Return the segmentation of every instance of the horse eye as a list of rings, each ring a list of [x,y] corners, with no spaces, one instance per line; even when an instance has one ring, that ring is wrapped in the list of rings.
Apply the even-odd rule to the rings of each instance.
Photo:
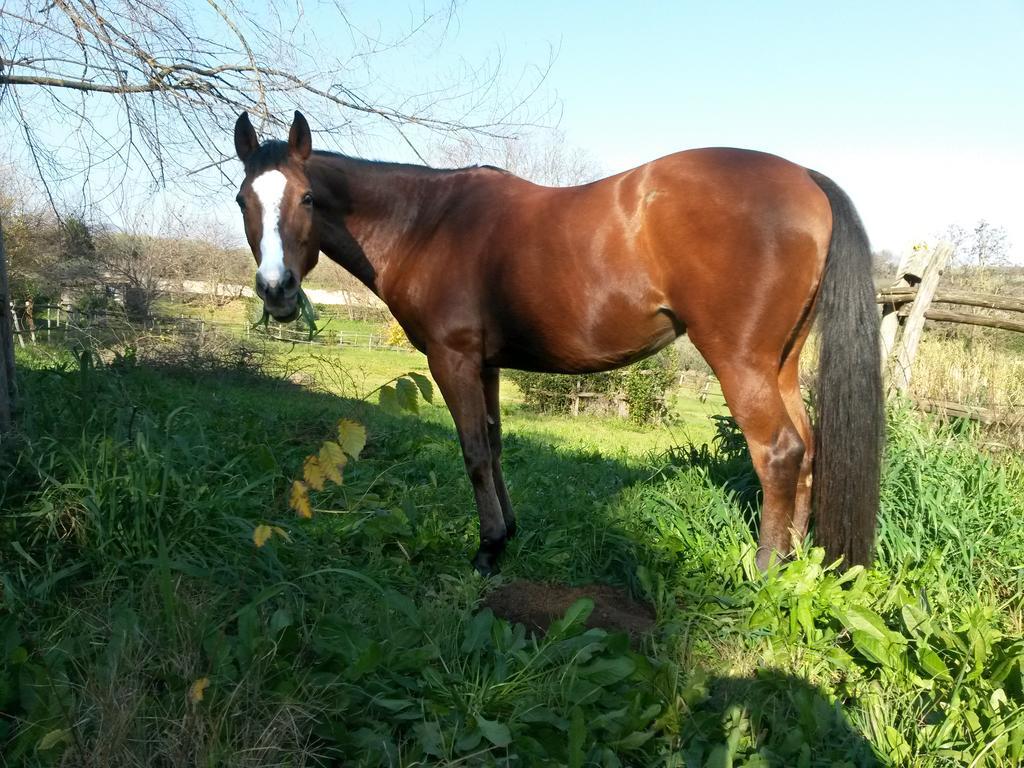
[[[313,206],[313,198],[311,192],[306,192],[301,199],[301,203],[306,206]]]
[[[243,211],[245,210],[245,201],[242,195],[240,194],[236,196],[236,201],[240,209]]]

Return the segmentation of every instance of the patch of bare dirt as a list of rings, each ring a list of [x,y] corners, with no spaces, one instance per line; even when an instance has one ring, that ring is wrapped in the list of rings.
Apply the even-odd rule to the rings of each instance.
[[[484,607],[490,607],[495,615],[515,623],[521,623],[531,630],[545,634],[553,620],[560,619],[574,602],[585,597],[594,601],[594,609],[586,621],[587,628],[599,627],[609,631],[626,632],[634,644],[655,625],[655,614],[650,606],[634,601],[623,589],[600,584],[571,587],[563,585],[518,580],[491,591],[484,600]]]

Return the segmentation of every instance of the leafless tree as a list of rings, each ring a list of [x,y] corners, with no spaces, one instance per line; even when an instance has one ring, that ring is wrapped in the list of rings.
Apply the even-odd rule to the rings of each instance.
[[[52,211],[25,176],[12,166],[0,166],[0,213],[4,226],[5,244],[10,271],[8,276],[11,300],[20,301],[30,296],[48,292],[53,286],[53,278],[61,247],[58,222]]]
[[[898,259],[893,252],[887,249],[872,252],[872,273],[877,283],[884,283],[886,279],[891,280],[894,272],[898,264]]]
[[[941,238],[949,241],[954,245],[953,263],[954,267],[950,272],[950,278],[962,287],[985,292],[998,292],[1002,283],[1001,270],[1009,265],[1007,232],[1004,228],[993,224],[981,218],[970,230],[958,225],[951,225],[942,233]]]
[[[150,316],[153,302],[159,293],[161,280],[176,268],[173,250],[165,241],[142,232],[129,230],[127,231],[102,231],[96,238],[97,261],[103,283],[116,285],[121,289],[124,302],[124,307],[129,317],[141,319]]]
[[[310,15],[301,3],[248,3],[238,0],[50,0],[7,0],[0,4],[0,142],[22,146],[26,161],[33,165],[51,201],[76,186],[81,203],[91,204],[142,178],[156,188],[184,179],[197,188],[230,181],[223,164],[230,162],[230,125],[243,109],[265,128],[277,132],[299,104],[318,126],[336,136],[357,136],[372,129],[394,131],[415,149],[419,130],[501,136],[516,122],[531,122],[521,109],[532,88],[505,93],[495,65],[466,73],[454,90],[449,84],[413,92],[382,80],[376,64],[378,58],[433,29],[442,37],[455,12],[453,0],[441,0],[410,19],[407,27],[388,39],[378,30],[361,31],[341,1],[317,4]],[[0,273],[0,310],[8,306],[7,278]],[[9,362],[10,332],[0,339],[0,354]],[[6,311],[1,311],[0,334],[10,330]],[[532,84],[544,78],[543,67]]]
[[[978,222],[973,230],[969,250],[969,261],[983,270],[993,267],[1004,266],[1009,263],[1007,252],[1007,233],[1003,227],[996,226],[983,219]]]
[[[586,152],[568,145],[563,133],[556,129],[536,128],[517,137],[497,137],[474,135],[460,135],[451,137],[434,151],[435,164],[453,167],[484,164],[496,166],[539,184],[554,186],[569,186],[593,181],[601,175],[601,168]]]
[[[315,25],[301,4],[249,4],[235,0],[196,0],[183,4],[160,0],[8,0],[0,8],[0,83],[10,87],[2,105],[11,129],[22,134],[31,159],[50,187],[74,177],[85,183],[118,181],[111,173],[145,172],[153,184],[163,184],[179,172],[219,166],[228,159],[230,121],[243,109],[265,126],[278,128],[291,118],[291,108],[300,102],[312,118],[336,134],[359,135],[381,122],[410,141],[417,128],[504,136],[522,101],[513,99],[499,107],[478,95],[496,90],[495,71],[475,73],[476,82],[460,83],[460,100],[447,89],[412,94],[380,81],[374,70],[374,59],[436,24],[444,25],[454,10],[448,2],[425,12],[389,41],[357,29],[342,6],[316,5]],[[336,51],[338,35],[346,35],[343,52]],[[329,48],[321,43],[317,35],[332,37]]]
[[[1007,244],[1007,234],[1005,228],[992,224],[984,219],[980,219],[970,232],[960,225],[950,225],[940,236],[954,245],[954,262],[957,266],[981,270],[993,267],[1004,266],[1008,263]]]

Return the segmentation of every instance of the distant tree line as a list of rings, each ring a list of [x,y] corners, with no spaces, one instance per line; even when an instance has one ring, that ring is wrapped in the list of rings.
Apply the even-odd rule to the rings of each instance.
[[[9,272],[9,296],[16,305],[30,299],[37,305],[50,301],[59,301],[63,292],[75,288],[79,294],[102,289],[106,286],[118,286],[127,312],[135,316],[148,316],[164,280],[195,279],[245,283],[251,278],[251,255],[242,249],[231,245],[231,239],[215,226],[187,226],[164,227],[163,233],[151,234],[143,221],[134,227],[117,228],[92,221],[78,211],[58,212],[46,203],[33,204],[31,196],[15,197],[7,191],[10,187],[0,184],[0,215],[3,221]]]

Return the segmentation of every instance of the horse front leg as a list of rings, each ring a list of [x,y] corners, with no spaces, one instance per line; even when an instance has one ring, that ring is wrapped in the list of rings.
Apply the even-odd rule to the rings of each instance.
[[[485,576],[496,573],[498,559],[506,545],[507,531],[501,504],[495,485],[494,463],[488,433],[488,416],[482,367],[478,355],[445,347],[429,346],[427,356],[431,373],[441,392],[452,415],[459,437],[467,473],[473,487],[480,523],[480,546],[472,561],[478,572]]]

